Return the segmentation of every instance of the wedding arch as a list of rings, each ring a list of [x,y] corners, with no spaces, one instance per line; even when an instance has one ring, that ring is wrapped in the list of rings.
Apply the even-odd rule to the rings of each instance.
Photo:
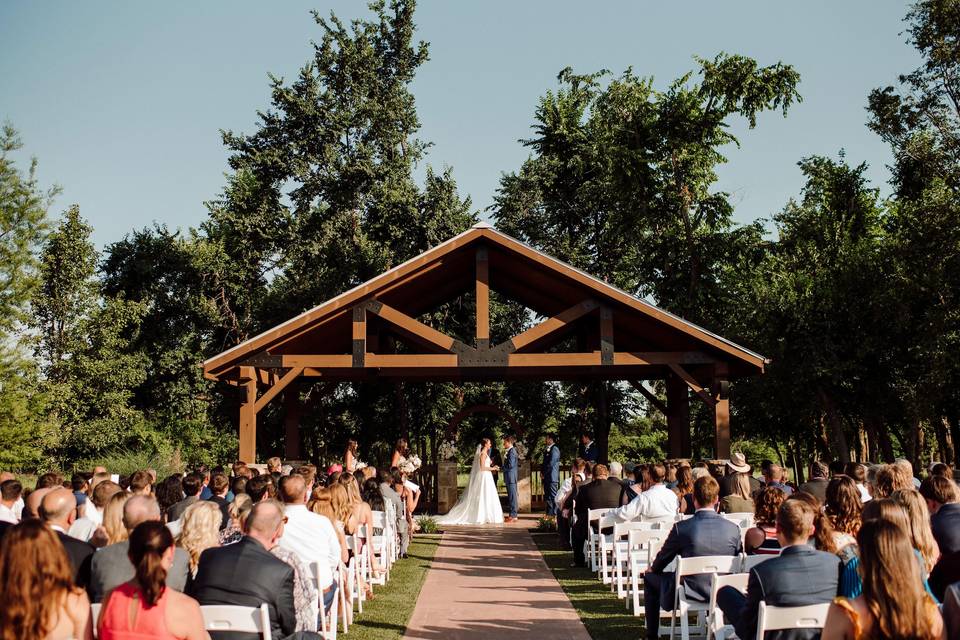
[[[233,385],[243,394],[239,410],[239,459],[256,462],[257,414],[297,380],[306,377],[327,381],[402,380],[462,381],[509,380],[626,380],[667,416],[669,455],[688,458],[691,446],[689,403],[691,396],[706,404],[712,415],[715,457],[729,458],[730,440],[729,380],[764,373],[766,358],[636,297],[481,223],[412,259],[202,363],[205,377]],[[468,291],[475,298],[475,333],[469,344],[441,332],[417,318]],[[490,342],[490,290],[522,304],[545,320],[497,344]],[[300,458],[298,393],[283,394],[286,418],[286,457]],[[665,382],[665,404],[644,385],[645,381]]]

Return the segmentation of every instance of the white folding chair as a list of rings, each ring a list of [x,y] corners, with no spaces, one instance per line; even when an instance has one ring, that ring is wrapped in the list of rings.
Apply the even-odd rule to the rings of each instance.
[[[336,640],[338,624],[336,600],[331,606],[329,612],[324,611],[323,602],[323,588],[320,583],[320,567],[319,562],[311,562],[309,565],[313,582],[317,592],[317,606],[313,613],[319,617],[320,626],[319,632],[326,638],[332,640]],[[336,583],[339,572],[335,572],[333,577]]]
[[[221,605],[206,605],[200,607],[206,631],[226,631],[252,633],[259,633],[263,640],[272,640],[268,605],[264,603],[257,607],[252,607]]]
[[[734,512],[732,513],[722,513],[721,516],[728,520],[732,521],[739,524],[745,522],[746,522],[748,527],[752,527],[754,522],[754,513],[750,512]]]
[[[757,554],[749,555],[743,554],[742,568],[741,571],[745,573],[749,573],[751,569],[764,562],[769,559],[778,557],[779,554]]]
[[[709,602],[702,602],[687,599],[682,580],[686,576],[706,574],[728,574],[738,572],[742,562],[740,556],[708,556],[683,558],[678,556],[675,575],[675,594],[673,611],[671,615],[671,625],[670,638],[674,637],[676,622],[678,615],[680,622],[682,640],[690,640],[690,630],[688,617],[690,613],[698,613],[698,622],[695,632],[699,635],[705,635],[706,629],[704,614],[708,613]]]
[[[101,603],[91,603],[91,616],[93,627],[93,632],[94,638],[98,638],[98,620],[102,605]]]
[[[763,640],[766,631],[793,629],[822,629],[825,623],[830,603],[790,607],[781,607],[768,605],[761,600],[759,608],[757,631],[757,640]]]
[[[595,573],[598,571],[598,564],[597,549],[598,547],[597,534],[594,530],[593,523],[595,522],[599,523],[599,519],[611,509],[602,508],[600,509],[589,509],[587,515],[587,538],[585,542],[585,552],[587,561],[591,570]]]
[[[389,529],[387,525],[386,513],[381,511],[372,511],[372,529],[381,529],[382,533],[374,536],[372,531],[368,532],[372,535],[368,538],[369,552],[371,555],[371,567],[373,555],[377,558],[383,572],[379,577],[371,577],[372,582],[381,585],[385,585],[390,576],[390,567],[391,563],[388,539],[388,535]]]
[[[598,521],[598,532],[596,533],[597,549],[597,555],[599,560],[597,573],[603,584],[612,584],[612,566],[614,551],[615,536],[611,533],[604,535],[603,530],[608,528],[612,528],[616,525],[617,521],[616,517],[609,513],[602,515]]]
[[[655,523],[630,521],[628,522],[615,522],[613,526],[613,578],[611,582],[611,591],[616,592],[617,596],[622,599],[626,597],[630,572],[630,556],[629,533],[633,531],[651,531]]]
[[[726,624],[722,612],[717,605],[717,594],[720,589],[726,586],[731,586],[746,594],[749,577],[749,573],[736,573],[725,575],[713,574],[712,579],[708,618],[708,626],[710,635],[716,640],[727,640],[735,635],[732,625]]]
[[[666,536],[665,532],[658,530],[633,530],[628,532],[629,581],[634,616],[641,616],[644,612],[641,601],[643,586],[643,577],[646,570],[651,564]]]

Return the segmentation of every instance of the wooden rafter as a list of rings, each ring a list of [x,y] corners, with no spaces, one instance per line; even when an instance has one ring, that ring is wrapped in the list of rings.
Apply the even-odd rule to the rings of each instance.
[[[570,324],[599,307],[599,303],[593,299],[586,299],[581,302],[515,336],[509,340],[497,346],[496,349],[509,353],[535,348],[538,344],[559,332],[568,328]]]
[[[603,306],[600,309],[600,340],[602,365],[610,365],[614,364],[614,346],[613,323],[613,315],[612,311],[609,307]]]
[[[352,332],[352,367],[365,367],[365,356],[367,349],[366,339],[367,335],[366,308],[363,305],[359,305],[353,309]]]
[[[475,333],[476,345],[477,349],[486,349],[490,347],[489,324],[489,298],[490,294],[489,277],[489,258],[487,249],[482,246],[477,248],[476,257],[475,297],[476,317],[476,328]]]
[[[363,303],[364,308],[389,323],[402,334],[425,347],[434,349],[441,352],[453,353],[472,348],[454,338],[434,329],[410,316],[379,301],[372,300]]]
[[[684,381],[691,390],[706,404],[712,408],[718,403],[707,391],[705,387],[698,382],[694,377],[679,364],[671,363],[668,366],[674,374]]]
[[[642,382],[637,380],[628,380],[629,384],[636,390],[655,408],[661,412],[665,416],[669,415],[667,407],[661,400],[642,384]]]
[[[294,367],[289,370],[274,384],[255,401],[255,411],[258,412],[294,380],[303,373],[303,367]]]

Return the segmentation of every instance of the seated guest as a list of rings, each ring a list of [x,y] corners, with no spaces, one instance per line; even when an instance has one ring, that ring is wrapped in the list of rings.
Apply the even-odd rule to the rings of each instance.
[[[242,538],[243,525],[253,505],[253,502],[250,496],[244,493],[238,493],[235,498],[230,504],[229,508],[230,522],[227,527],[220,531],[219,538],[221,545],[237,542]]]
[[[717,604],[724,614],[725,621],[732,623],[739,638],[755,638],[757,634],[759,603],[764,602],[768,605],[785,607],[827,603],[831,602],[837,594],[839,571],[839,560],[836,555],[817,551],[807,544],[814,531],[814,514],[809,505],[799,501],[784,501],[776,518],[777,537],[782,550],[779,556],[759,564],[750,571],[746,596],[734,587],[724,587],[717,593]],[[819,637],[819,630],[780,632],[776,637],[793,640],[812,640]]]
[[[167,587],[167,573],[174,563],[175,549],[172,536],[167,528],[158,520],[140,523],[130,534],[128,560],[135,569],[133,577],[110,591],[104,602],[97,625],[100,640],[167,640],[173,638],[180,640],[209,640],[198,603],[192,598]]]
[[[246,491],[254,503],[267,499],[276,499],[276,487],[272,475],[264,474],[249,479],[247,483]]]
[[[822,502],[810,493],[800,490],[788,496],[787,500],[799,500],[809,505],[815,513],[815,518],[814,523],[815,531],[814,536],[811,542],[817,550],[824,551],[831,553],[837,553],[837,540],[830,520],[822,508]]]
[[[942,553],[946,554],[960,551],[960,494],[958,494],[957,486],[953,481],[941,476],[932,476],[925,479],[921,485],[920,492],[924,499],[931,515],[930,522],[933,535]]]
[[[166,513],[167,522],[174,522],[180,519],[183,513],[188,507],[201,499],[200,495],[202,489],[206,488],[203,484],[203,476],[194,473],[186,475],[181,481],[184,498],[170,507]]]
[[[233,494],[234,498],[239,495],[246,493],[246,484],[248,479],[243,476],[232,477],[230,481],[230,492]]]
[[[855,536],[859,529],[861,522],[862,503],[859,491],[853,479],[841,474],[829,482],[826,493],[825,512],[832,526],[836,550],[840,552],[847,546],[856,544]]]
[[[177,546],[189,554],[191,575],[195,575],[201,553],[209,548],[219,546],[220,522],[222,518],[222,514],[218,505],[210,501],[200,501],[188,507],[181,518],[181,530],[177,540]]]
[[[125,504],[132,494],[121,490],[113,495],[109,500],[103,510],[103,523],[102,527],[106,536],[106,544],[113,544],[128,539],[128,532],[123,521],[123,515]]]
[[[130,479],[129,491],[133,494],[138,495],[151,495],[154,482],[153,478],[147,470],[141,470],[133,473]]]
[[[904,476],[909,479],[912,486],[904,487],[907,488],[919,489],[921,483],[919,479],[914,475],[912,463],[908,460],[904,458],[897,458],[893,464],[895,466],[901,469]]]
[[[23,490],[22,485],[18,480],[11,479],[0,483],[0,521],[7,522],[14,524],[18,523],[20,519],[19,515],[16,511],[16,505],[20,502]]]
[[[93,632],[90,605],[85,591],[74,584],[71,564],[56,534],[38,520],[34,519],[10,528],[0,544],[0,596],[4,602],[0,609],[0,638],[7,640],[33,639],[58,640],[93,640]]]
[[[682,465],[677,471],[677,482],[673,490],[678,498],[678,510],[681,515],[691,515],[695,512],[695,508],[693,504],[693,496],[692,492],[694,479],[692,470],[689,465]]]
[[[939,547],[932,533],[930,522],[930,516],[924,500],[917,490],[909,489],[895,492],[892,497],[905,513],[909,522],[908,532],[913,548],[919,552],[923,560],[923,574],[926,578],[935,565],[941,554]]]
[[[228,605],[258,607],[262,602],[268,605],[272,636],[276,638],[321,639],[318,634],[297,630],[297,619],[294,598],[295,570],[282,560],[272,555],[271,551],[286,534],[284,508],[274,500],[267,499],[254,505],[246,521],[245,535],[240,542],[208,550],[202,554],[196,579],[191,583],[190,594],[202,605]],[[214,640],[245,640],[256,635],[214,631]]]
[[[779,464],[771,463],[764,472],[765,486],[770,487],[778,488],[788,496],[793,493],[793,488],[788,485],[785,481],[783,468]]]
[[[282,461],[280,457],[271,457],[266,460],[267,470],[267,474],[280,473],[282,465]]]
[[[121,492],[125,493],[117,483],[107,480],[98,482],[93,489],[90,497],[87,501],[83,517],[77,519],[71,526],[68,534],[80,540],[93,543],[94,534],[103,524],[104,512],[112,497]],[[105,539],[97,543],[102,545],[105,541]]]
[[[636,464],[632,470],[633,480],[629,485],[624,485],[621,491],[619,505],[623,506],[628,504],[651,486],[651,483],[647,464]]]
[[[745,553],[753,555],[779,555],[781,547],[777,533],[776,521],[780,508],[788,496],[777,486],[766,486],[756,494],[756,510],[754,518],[754,526],[745,533],[744,548]]]
[[[861,496],[861,502],[867,502],[871,500],[871,496],[866,486],[866,468],[863,464],[856,462],[850,462],[845,465],[844,473],[854,481]]]
[[[825,500],[826,492],[826,488],[829,482],[828,476],[829,472],[828,467],[821,462],[815,461],[810,464],[809,473],[810,480],[800,485],[799,490],[812,495],[822,504]]]
[[[648,640],[658,640],[660,609],[672,610],[675,594],[675,573],[664,571],[676,557],[697,557],[704,556],[739,555],[742,550],[740,530],[736,524],[720,516],[716,511],[719,498],[719,485],[711,476],[698,478],[694,484],[694,500],[697,510],[693,517],[676,523],[644,577],[645,613],[646,632]],[[688,598],[708,601],[710,594],[710,576],[689,576],[683,581]]]
[[[132,579],[135,573],[135,569],[129,558],[129,539],[103,548],[94,554],[91,565],[91,576],[89,592],[93,602],[100,602],[110,590]],[[156,499],[151,496],[138,496],[131,496],[124,506],[123,520],[129,534],[139,525],[144,522],[161,522],[161,515]],[[174,590],[183,592],[189,572],[189,557],[185,551],[179,548],[174,551],[173,563],[166,573],[166,584]]]
[[[889,464],[887,465],[881,465],[877,471],[871,493],[874,498],[886,498],[891,496],[896,491],[903,489],[913,489],[913,478],[909,471],[902,465]]]
[[[199,500],[207,500],[212,494],[209,488],[209,484],[211,477],[211,473],[209,469],[206,465],[201,465],[196,468],[193,474],[199,478],[201,487],[198,496]]]
[[[390,472],[384,468],[377,472],[377,478],[379,486],[380,492],[384,500],[392,503],[394,514],[396,521],[396,527],[400,540],[400,553],[402,557],[406,557],[407,552],[409,545],[409,530],[407,526],[407,522],[404,516],[402,498],[392,487],[390,483]]]
[[[616,508],[619,504],[619,499],[622,485],[614,479],[610,479],[608,470],[605,465],[599,464],[594,467],[594,478],[592,482],[579,486],[574,496],[574,507],[576,518],[572,532],[572,540],[575,566],[586,566],[584,551],[584,544],[588,536],[588,514],[590,509]],[[665,491],[675,498],[672,492],[664,487]],[[673,513],[677,512],[675,505]]]
[[[943,554],[937,562],[929,576],[928,581],[931,592],[940,602],[945,602],[945,597],[948,588],[951,584],[960,582],[960,552],[952,552],[954,553]]]
[[[229,480],[225,474],[219,472],[212,474],[210,484],[211,495],[207,500],[212,502],[218,505],[222,515],[220,528],[222,529],[226,527],[229,521],[228,507],[229,503],[227,496],[229,489]]]
[[[615,510],[615,516],[621,521],[666,519],[674,517],[678,512],[678,498],[675,492],[667,487],[665,483],[666,470],[664,465],[658,463],[647,466],[647,476],[651,485],[627,504]],[[609,506],[604,504],[599,506]]]
[[[825,640],[858,640],[868,638],[908,638],[920,640],[937,640],[943,637],[943,620],[932,597],[920,588],[919,565],[914,562],[904,562],[913,552],[909,537],[899,525],[883,520],[865,520],[857,536],[860,553],[863,586],[862,595],[853,599],[839,598],[831,605],[821,637]]]
[[[943,601],[942,613],[945,625],[945,638],[960,638],[960,582],[947,588]]]
[[[760,481],[751,476],[751,468],[747,463],[745,456],[739,452],[734,452],[724,465],[726,474],[719,480],[721,500],[729,495],[746,496],[746,498],[740,498],[749,500],[752,494],[761,487]],[[752,511],[751,507],[743,511]],[[731,513],[739,511],[728,511]]]
[[[319,589],[323,592],[324,608],[328,609],[334,601],[336,590],[333,571],[339,567],[342,553],[334,526],[327,518],[309,511],[306,506],[307,496],[304,478],[298,474],[291,474],[280,479],[279,494],[284,504],[284,515],[286,519],[283,536],[280,540],[280,546],[297,554],[303,563],[309,566],[313,562],[317,563],[319,571]]]
[[[43,498],[40,509],[42,519],[56,534],[66,551],[71,563],[74,581],[77,586],[84,588],[89,584],[90,577],[91,557],[96,549],[92,545],[70,536],[66,533],[76,518],[76,500],[71,490],[60,487],[49,491]]]
[[[47,487],[38,487],[31,491],[26,495],[23,509],[21,515],[21,520],[36,519],[40,519],[41,516],[40,511],[43,497],[54,489]]]

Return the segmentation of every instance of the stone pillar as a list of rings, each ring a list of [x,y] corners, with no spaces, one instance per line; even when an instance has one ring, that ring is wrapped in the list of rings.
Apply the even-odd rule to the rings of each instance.
[[[458,463],[453,459],[448,461],[440,461],[437,465],[437,483],[438,487],[437,504],[437,510],[440,515],[445,514],[454,506],[458,498]]]
[[[521,513],[531,513],[532,492],[531,479],[531,462],[528,460],[523,460],[518,462],[518,483],[517,487],[518,493],[518,511]]]

